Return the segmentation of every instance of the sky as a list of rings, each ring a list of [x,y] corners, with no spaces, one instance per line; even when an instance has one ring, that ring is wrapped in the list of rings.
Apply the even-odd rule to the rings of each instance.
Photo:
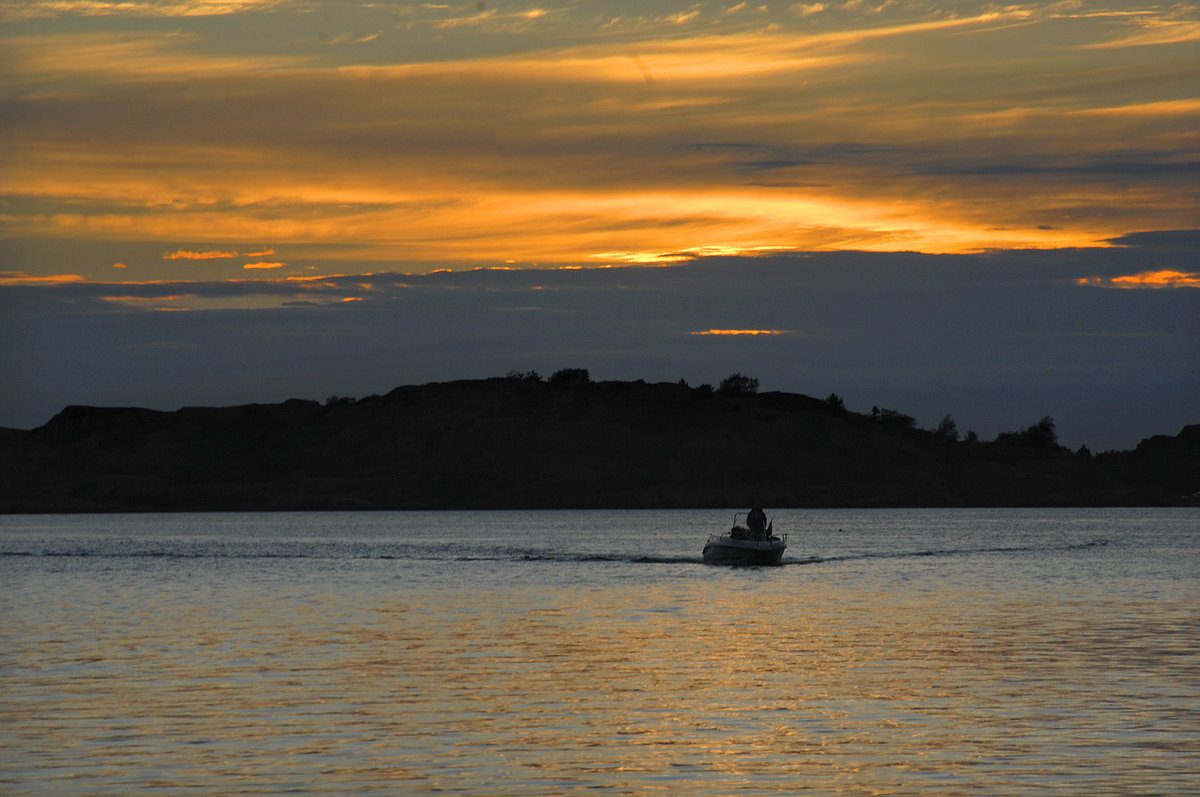
[[[844,1],[780,3],[571,0],[425,3],[349,0],[0,0],[0,426],[34,428],[71,403],[165,408],[378,393],[405,384],[584,366],[594,378],[715,383],[736,370],[759,378],[762,389],[843,396],[849,409],[894,408],[933,428],[947,412],[985,439],[1054,416],[1064,444],[1105,451],[1200,420],[1200,4],[1190,3]]]

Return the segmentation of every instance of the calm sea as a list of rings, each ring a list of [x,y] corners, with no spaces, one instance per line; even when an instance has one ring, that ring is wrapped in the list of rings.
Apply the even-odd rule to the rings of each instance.
[[[730,794],[810,791],[819,794],[1192,794],[1200,792],[1200,514],[1191,509],[774,511],[775,529],[791,535],[783,567],[721,569],[699,561],[704,537],[731,525],[732,511],[206,514],[0,517],[0,794],[347,794],[351,793],[606,794]]]

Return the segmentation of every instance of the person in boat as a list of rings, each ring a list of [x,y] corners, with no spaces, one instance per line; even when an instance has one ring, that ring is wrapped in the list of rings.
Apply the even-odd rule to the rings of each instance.
[[[764,539],[766,535],[767,523],[767,518],[763,509],[759,506],[755,505],[747,516],[746,523],[753,539]]]

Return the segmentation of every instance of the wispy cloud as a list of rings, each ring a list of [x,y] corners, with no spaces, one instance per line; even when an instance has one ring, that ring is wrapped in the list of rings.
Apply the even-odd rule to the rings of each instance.
[[[1119,37],[1113,40],[1083,45],[1086,49],[1103,49],[1107,50],[1124,48],[1151,47],[1188,43],[1200,41],[1200,22],[1192,20],[1168,20],[1150,19],[1140,24],[1138,30]]]
[[[527,30],[530,24],[552,14],[551,10],[543,8],[529,8],[503,12],[496,8],[489,8],[484,4],[479,4],[475,13],[435,20],[430,23],[435,30],[451,30],[456,28],[471,27],[485,28],[491,31],[504,32],[514,32]],[[450,7],[426,5],[424,8],[442,10]]]
[[[669,15],[665,18],[667,22],[676,25],[683,25],[691,22],[699,18],[702,13],[700,9],[694,8],[687,11]]]
[[[1100,107],[1077,110],[1068,112],[1073,115],[1086,117],[1091,116],[1161,117],[1188,116],[1200,116],[1200,99],[1195,98],[1179,99],[1133,103],[1109,107]]]
[[[235,258],[239,255],[236,250],[211,250],[197,251],[182,249],[182,248],[172,252],[163,253],[162,260],[205,260]]]
[[[0,0],[0,19],[20,20],[69,16],[116,16],[139,17],[188,17],[225,16],[266,10],[279,5],[279,0]]]
[[[146,84],[168,80],[239,78],[303,67],[310,59],[287,55],[220,55],[202,51],[203,40],[195,34],[176,32],[131,35],[103,32],[16,36],[0,39],[0,45],[8,51],[7,70],[0,72],[0,87],[28,89],[35,86],[40,92],[78,98],[83,87],[106,83]]]
[[[21,286],[58,285],[88,282],[84,276],[75,274],[57,274],[33,275],[20,271],[0,271],[0,286]]]
[[[1075,280],[1079,285],[1125,289],[1156,289],[1190,287],[1200,288],[1200,272],[1187,272],[1171,269],[1164,269],[1114,277],[1088,277]]]
[[[827,7],[824,3],[814,3],[810,4],[798,4],[792,7],[802,17],[811,16],[825,11]]]

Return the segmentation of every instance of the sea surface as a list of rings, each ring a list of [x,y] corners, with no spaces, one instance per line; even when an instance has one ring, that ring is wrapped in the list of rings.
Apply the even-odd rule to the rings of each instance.
[[[1064,510],[774,510],[774,528],[790,535],[783,566],[748,569],[704,565],[699,554],[707,534],[730,527],[733,510],[0,516],[0,795],[430,794],[683,794],[1200,794],[1200,512],[1186,509]]]

